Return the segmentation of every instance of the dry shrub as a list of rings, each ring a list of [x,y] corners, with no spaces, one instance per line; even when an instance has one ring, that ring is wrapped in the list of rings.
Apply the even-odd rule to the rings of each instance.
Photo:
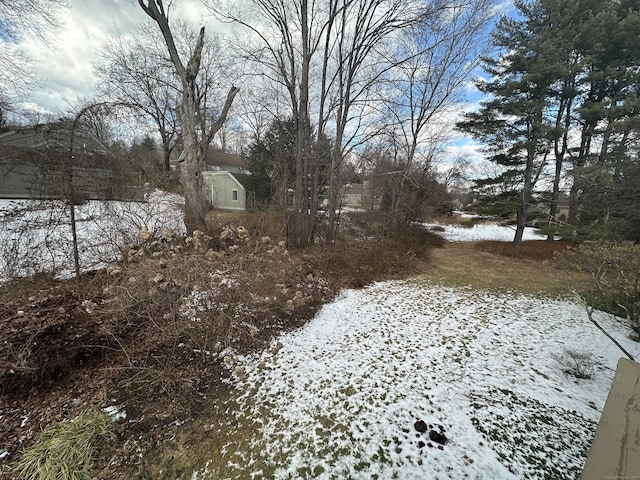
[[[427,250],[433,247],[440,247],[444,246],[444,241],[441,237],[418,224],[407,224],[394,222],[392,217],[381,212],[375,211],[362,211],[360,212],[350,212],[344,215],[343,228],[343,233],[346,238],[363,238],[386,239],[394,241],[412,248],[417,254],[421,255],[423,249]]]
[[[548,242],[544,240],[535,240],[533,241],[523,241],[518,248],[514,248],[511,242],[491,241],[479,241],[474,244],[474,249],[484,252],[514,258],[520,258],[536,260],[546,260],[553,259],[556,252],[564,252],[573,245],[569,242],[561,241]]]
[[[61,382],[72,373],[99,361],[104,370],[104,379],[122,398],[146,408],[162,408],[161,398],[170,398],[173,407],[189,406],[208,371],[214,378],[219,373],[221,352],[230,346],[237,351],[247,351],[261,347],[280,331],[297,326],[314,314],[320,304],[331,298],[334,291],[299,257],[290,256],[282,243],[263,236],[255,241],[244,227],[225,227],[218,240],[196,231],[192,237],[177,238],[175,233],[157,239],[147,231],[141,232],[141,242],[129,246],[124,262],[113,264],[103,271],[83,275],[79,280],[56,281],[50,278],[46,282],[24,281],[3,286],[0,292],[3,336],[0,354],[0,386],[4,394],[16,394],[33,386],[44,387]],[[223,251],[208,248],[215,244],[224,246]]]
[[[619,244],[595,242],[586,242],[578,247],[567,251],[556,257],[556,265],[569,271],[577,271],[590,276],[590,285],[584,289],[579,289],[588,305],[627,319],[631,327],[636,333],[640,335],[640,245],[628,243]]]
[[[209,229],[208,233],[213,236],[221,231],[226,226],[236,228],[243,225],[251,234],[252,238],[257,238],[267,236],[274,238],[282,238],[285,230],[282,211],[274,208],[268,208],[263,210],[255,212],[239,212],[215,210],[209,212],[207,219]]]
[[[423,254],[428,255],[428,250],[431,248],[441,248],[445,245],[445,240],[434,232],[430,231],[418,224],[413,224],[415,225],[402,226],[397,229],[392,237],[395,240],[411,247],[419,254]]]
[[[35,386],[40,387],[58,383],[74,372],[99,362],[104,370],[105,381],[133,403],[144,404],[161,394],[188,401],[199,388],[204,372],[219,368],[220,353],[229,346],[238,351],[248,351],[262,347],[281,331],[299,326],[308,319],[342,287],[363,287],[375,280],[400,276],[418,270],[421,260],[427,260],[432,237],[420,228],[408,228],[403,242],[392,240],[361,241],[314,247],[289,253],[282,242],[265,235],[257,238],[247,228],[226,226],[216,239],[196,231],[192,237],[178,238],[174,231],[157,238],[149,231],[140,231],[140,241],[127,247],[124,261],[97,272],[84,274],[79,280],[22,281],[3,286],[0,292],[3,337],[0,355],[0,388],[7,394]]]
[[[283,212],[279,209],[273,208],[269,208],[258,212],[246,212],[243,225],[251,232],[253,236],[258,237],[268,236],[274,238],[280,238],[284,237],[285,228]]]
[[[386,215],[380,212],[368,210],[364,211],[343,213],[341,217],[341,233],[348,237],[383,238],[388,236],[390,222]]]
[[[415,251],[400,243],[388,240],[369,242],[360,242],[341,243],[333,245],[317,246],[307,250],[305,254],[305,263],[321,275],[328,278],[334,278],[339,288],[360,288],[374,281],[405,276],[409,273],[419,271],[421,264],[421,260],[428,260],[427,250],[423,251],[421,257],[417,256]]]
[[[121,266],[121,270],[104,288],[102,298],[95,299],[97,313],[103,318],[103,328],[122,348],[118,361],[110,368],[118,388],[129,398],[141,403],[150,398],[157,398],[158,392],[180,399],[187,405],[208,371],[216,371],[223,349],[231,347],[236,351],[246,351],[260,347],[273,336],[270,327],[277,317],[281,328],[287,317],[295,317],[307,307],[314,294],[315,283],[305,281],[306,272],[292,261],[282,246],[263,239],[257,243],[251,240],[244,229],[227,229],[223,240],[234,239],[225,252],[208,249],[187,238],[185,247],[178,252],[170,250],[166,256],[150,256]]]
[[[550,356],[557,362],[564,372],[580,379],[591,379],[596,370],[597,364],[597,358],[590,352],[576,350],[568,348],[565,348],[562,352],[554,353]]]
[[[124,260],[99,271],[84,274],[77,280],[56,280],[51,277],[35,277],[0,286],[0,394],[11,410],[0,425],[0,436],[17,440],[5,447],[12,456],[21,445],[32,444],[38,429],[23,425],[20,412],[34,412],[33,425],[51,423],[52,418],[60,419],[80,407],[75,402],[100,403],[107,399],[125,409],[133,421],[118,431],[128,439],[122,454],[132,462],[139,461],[137,438],[145,437],[145,448],[153,448],[175,419],[189,417],[205,397],[215,395],[222,378],[235,370],[234,355],[264,348],[277,334],[300,326],[343,287],[360,287],[376,280],[399,277],[418,270],[429,250],[419,236],[412,245],[386,239],[362,240],[328,246],[321,245],[289,252],[279,237],[272,234],[262,217],[228,216],[216,236],[197,232],[185,239],[170,231],[159,236],[148,230],[141,231],[137,241],[123,249]]]
[[[0,287],[0,329],[4,332],[0,344],[0,394],[7,394],[17,390],[25,390],[35,385],[40,386],[60,381],[71,371],[101,358],[110,345],[109,339],[101,333],[97,318],[91,317],[79,306],[78,283],[70,280],[55,281],[51,276],[39,276],[28,279],[20,279]],[[95,273],[87,273],[81,278],[83,294],[97,293]]]

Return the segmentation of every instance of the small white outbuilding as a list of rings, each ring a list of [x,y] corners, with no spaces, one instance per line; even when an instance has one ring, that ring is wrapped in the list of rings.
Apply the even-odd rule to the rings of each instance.
[[[206,197],[213,207],[224,210],[236,210],[245,211],[247,207],[246,197],[246,189],[238,179],[230,171],[203,171],[203,185]]]

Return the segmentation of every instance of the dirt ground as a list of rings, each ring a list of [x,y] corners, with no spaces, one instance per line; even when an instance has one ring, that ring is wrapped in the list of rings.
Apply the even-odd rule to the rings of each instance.
[[[427,269],[430,247],[429,242],[410,245],[377,239],[345,242],[332,246],[321,245],[297,251],[287,251],[283,243],[267,237],[253,237],[241,227],[229,229],[216,240],[201,234],[183,239],[170,234],[162,238],[145,238],[139,244],[129,246],[125,260],[106,269],[83,274],[79,279],[57,280],[45,275],[13,281],[0,287],[0,476],[14,479],[11,466],[47,426],[59,421],[73,419],[88,408],[114,406],[127,413],[127,424],[116,424],[114,437],[99,446],[95,467],[97,478],[128,478],[135,474],[143,458],[179,430],[181,424],[197,415],[211,398],[225,394],[226,352],[244,353],[264,348],[276,334],[301,326],[343,288],[359,288],[376,280],[404,277]]]

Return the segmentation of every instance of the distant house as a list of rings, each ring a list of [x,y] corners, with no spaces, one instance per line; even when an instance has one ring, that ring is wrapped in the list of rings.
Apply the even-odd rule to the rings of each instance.
[[[234,173],[248,173],[246,161],[241,155],[224,152],[220,150],[208,150],[206,158],[206,170],[213,171],[224,171]]]
[[[339,194],[338,205],[342,207],[357,208],[363,207],[363,197],[364,191],[363,184],[359,183],[355,184],[350,183],[345,185],[339,190]]]
[[[207,199],[213,207],[224,210],[234,210],[245,211],[247,208],[247,197],[246,188],[237,177],[238,174],[234,174],[228,171],[204,171],[202,173],[205,192]]]
[[[141,181],[139,176],[123,171],[112,158],[106,155],[106,150],[100,142],[80,128],[74,133],[72,150],[71,148],[71,121],[60,121],[54,123],[11,129],[0,133],[0,198],[21,199],[72,199],[79,202],[92,199],[109,200],[136,200],[142,197]]]
[[[225,210],[230,210],[245,211],[248,206],[246,179],[248,173],[245,160],[242,156],[225,152],[218,150],[210,150],[207,155],[206,162],[206,170],[202,172],[205,192],[207,199],[214,208]]]
[[[533,225],[539,226],[548,224],[552,224],[556,225],[565,223],[569,216],[570,204],[568,195],[564,192],[560,192],[558,198],[558,203],[556,209],[556,216],[551,218],[549,205],[550,200],[546,199],[539,205],[534,205],[530,213],[534,218],[529,222]],[[545,196],[550,198],[550,194]]]
[[[215,209],[245,211],[251,203],[247,193],[246,180],[249,173],[247,168],[246,161],[242,156],[210,148],[206,156],[204,169],[202,173],[204,193],[207,200]],[[181,153],[171,161],[172,168],[179,168],[182,157]]]
[[[343,186],[339,192],[338,203],[342,207],[371,210],[379,206],[379,199],[374,189],[374,183],[370,180],[366,180],[362,183],[350,183]]]
[[[41,124],[25,127],[18,127],[10,129],[0,133],[0,145],[7,147],[26,148],[41,151],[48,151],[69,152],[71,141],[71,131],[72,125],[70,120],[65,120],[48,124]],[[74,134],[73,149],[76,154],[106,154],[105,148],[96,138],[79,128],[77,128]]]

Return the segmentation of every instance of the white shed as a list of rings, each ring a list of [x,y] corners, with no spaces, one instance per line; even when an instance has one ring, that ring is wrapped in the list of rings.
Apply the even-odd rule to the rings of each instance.
[[[206,196],[213,207],[225,210],[237,210],[246,211],[246,189],[242,184],[231,172],[225,171],[202,171],[203,183]]]

